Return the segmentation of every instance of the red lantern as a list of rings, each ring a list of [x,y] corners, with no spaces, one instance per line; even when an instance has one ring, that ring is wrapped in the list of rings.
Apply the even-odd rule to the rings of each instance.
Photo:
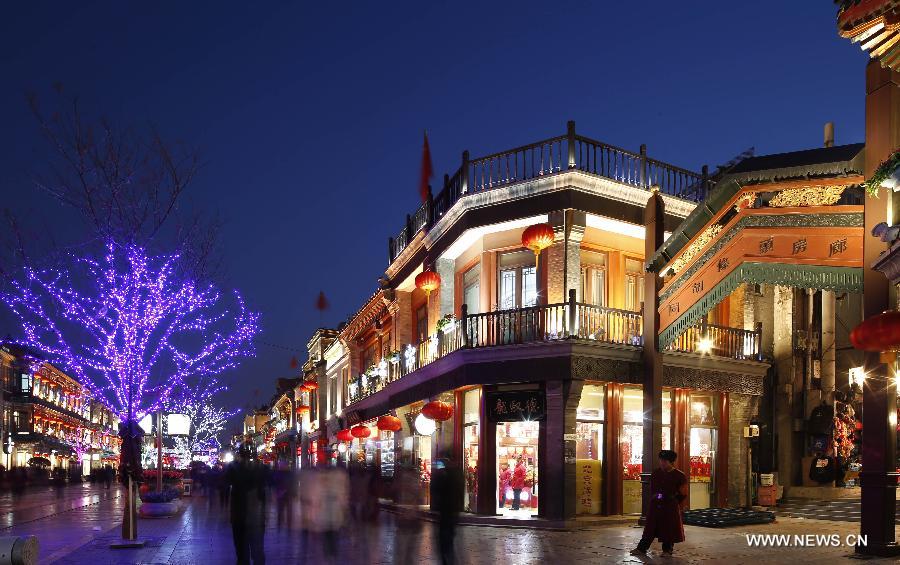
[[[339,441],[351,441],[355,438],[352,434],[350,429],[343,429],[337,432],[336,436]]]
[[[430,296],[430,293],[440,287],[441,280],[439,275],[435,272],[431,270],[426,270],[415,277],[415,286],[426,293],[426,296]]]
[[[453,414],[453,407],[449,403],[438,401],[433,401],[428,403],[422,408],[421,413],[427,418],[438,421],[445,421],[450,419]]]
[[[305,383],[298,386],[298,391],[301,393],[307,392],[310,390]]]
[[[555,233],[553,227],[548,223],[542,223],[530,226],[523,231],[522,238],[522,242],[523,246],[533,251],[537,259],[542,250],[553,244],[555,237]]]
[[[313,391],[318,389],[318,383],[315,381],[306,381],[305,386],[309,391]]]
[[[384,431],[396,432],[400,430],[402,426],[401,420],[398,417],[390,415],[386,415],[378,418],[376,425],[379,430]]]
[[[894,351],[900,348],[900,312],[890,311],[868,318],[854,328],[850,334],[850,339],[855,348],[866,351]]]
[[[353,437],[361,439],[368,438],[371,434],[371,430],[366,426],[362,425],[358,425],[353,427],[350,431]]]
[[[295,410],[296,414],[301,414],[308,413],[310,410],[310,406],[306,405],[298,405]]]

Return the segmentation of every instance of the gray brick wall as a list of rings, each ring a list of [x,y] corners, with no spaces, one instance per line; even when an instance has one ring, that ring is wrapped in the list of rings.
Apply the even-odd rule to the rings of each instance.
[[[743,436],[743,428],[748,425],[752,417],[758,413],[759,397],[734,393],[729,393],[729,433],[728,458],[728,506],[732,507],[741,506],[746,503],[746,487],[748,467],[747,441]]]

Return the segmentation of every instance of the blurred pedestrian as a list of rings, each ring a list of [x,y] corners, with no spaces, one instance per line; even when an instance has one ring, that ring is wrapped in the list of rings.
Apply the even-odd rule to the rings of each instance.
[[[684,473],[673,466],[678,454],[670,450],[661,450],[658,459],[659,467],[652,472],[650,482],[650,490],[651,500],[648,506],[646,520],[642,538],[631,554],[645,554],[655,538],[662,543],[663,553],[670,557],[674,552],[674,543],[683,542],[685,538],[682,517],[683,505],[687,499],[688,481]]]
[[[349,482],[346,469],[342,467],[334,467],[319,471],[319,481],[321,492],[321,502],[316,510],[318,525],[318,530],[322,533],[324,555],[331,563],[336,562],[338,546],[338,532],[344,527],[349,503]]]
[[[449,456],[443,456],[434,462],[431,485],[432,493],[432,506],[438,515],[438,545],[440,561],[443,565],[447,565],[455,563],[454,543],[457,524],[462,507],[464,492],[464,479],[461,469],[450,460]]]
[[[225,482],[230,489],[230,517],[238,565],[243,565],[252,562],[257,565],[265,564],[264,547],[266,484],[266,469],[257,461],[252,460],[249,449],[243,447],[235,460],[226,471]]]
[[[55,489],[57,499],[58,498],[62,498],[65,484],[65,470],[61,467],[56,467],[52,473],[52,483]]]
[[[393,484],[393,497],[397,511],[394,562],[399,565],[405,565],[416,562],[417,553],[423,524],[421,518],[418,514],[418,508],[421,503],[421,488],[420,475],[413,465],[405,463],[399,466],[395,473]]]
[[[102,470],[103,478],[105,489],[110,489],[114,478],[114,471],[112,467],[107,463]]]
[[[378,506],[376,478],[372,469],[363,465],[357,465],[352,467],[349,474],[351,515],[354,522],[354,540],[358,553],[367,554],[369,549],[369,537],[376,522],[378,511]]]
[[[294,504],[297,490],[296,478],[291,470],[285,469],[279,469],[275,475],[275,489],[277,508],[277,528],[280,530],[285,522],[288,529],[292,529],[293,523]]]

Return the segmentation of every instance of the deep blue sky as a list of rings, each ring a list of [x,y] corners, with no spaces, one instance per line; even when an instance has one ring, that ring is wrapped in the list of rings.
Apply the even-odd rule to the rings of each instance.
[[[58,80],[90,110],[121,124],[153,124],[167,137],[199,147],[205,165],[193,186],[191,199],[224,218],[223,249],[227,259],[225,286],[238,287],[263,315],[262,340],[302,350],[320,318],[313,305],[319,289],[325,290],[332,305],[323,322],[334,326],[361,305],[386,267],[386,241],[416,204],[422,130],[428,129],[437,177],[456,168],[463,148],[477,156],[563,133],[567,118],[585,135],[634,150],[646,142],[650,156],[690,168],[722,163],[752,145],[759,154],[821,146],[823,122],[835,121],[837,143],[863,141],[864,53],[835,34],[835,6],[829,1],[707,1],[689,2],[281,2],[257,3],[169,2],[19,2],[6,6],[0,21],[0,188],[4,204],[36,222],[49,204],[31,188],[30,179],[44,167],[46,152],[24,99],[28,90],[51,100],[51,84]],[[232,389],[227,401],[240,408],[258,388],[260,401],[271,394],[275,377],[288,376],[291,353],[260,344],[258,357],[225,377]]]

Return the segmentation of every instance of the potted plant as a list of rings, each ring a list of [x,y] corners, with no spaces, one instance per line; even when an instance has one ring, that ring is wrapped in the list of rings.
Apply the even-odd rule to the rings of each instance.
[[[141,494],[140,496],[142,503],[139,510],[140,515],[144,517],[164,517],[174,515],[178,509],[177,499],[179,492],[175,489],[169,488],[165,488],[161,491],[149,491]]]

